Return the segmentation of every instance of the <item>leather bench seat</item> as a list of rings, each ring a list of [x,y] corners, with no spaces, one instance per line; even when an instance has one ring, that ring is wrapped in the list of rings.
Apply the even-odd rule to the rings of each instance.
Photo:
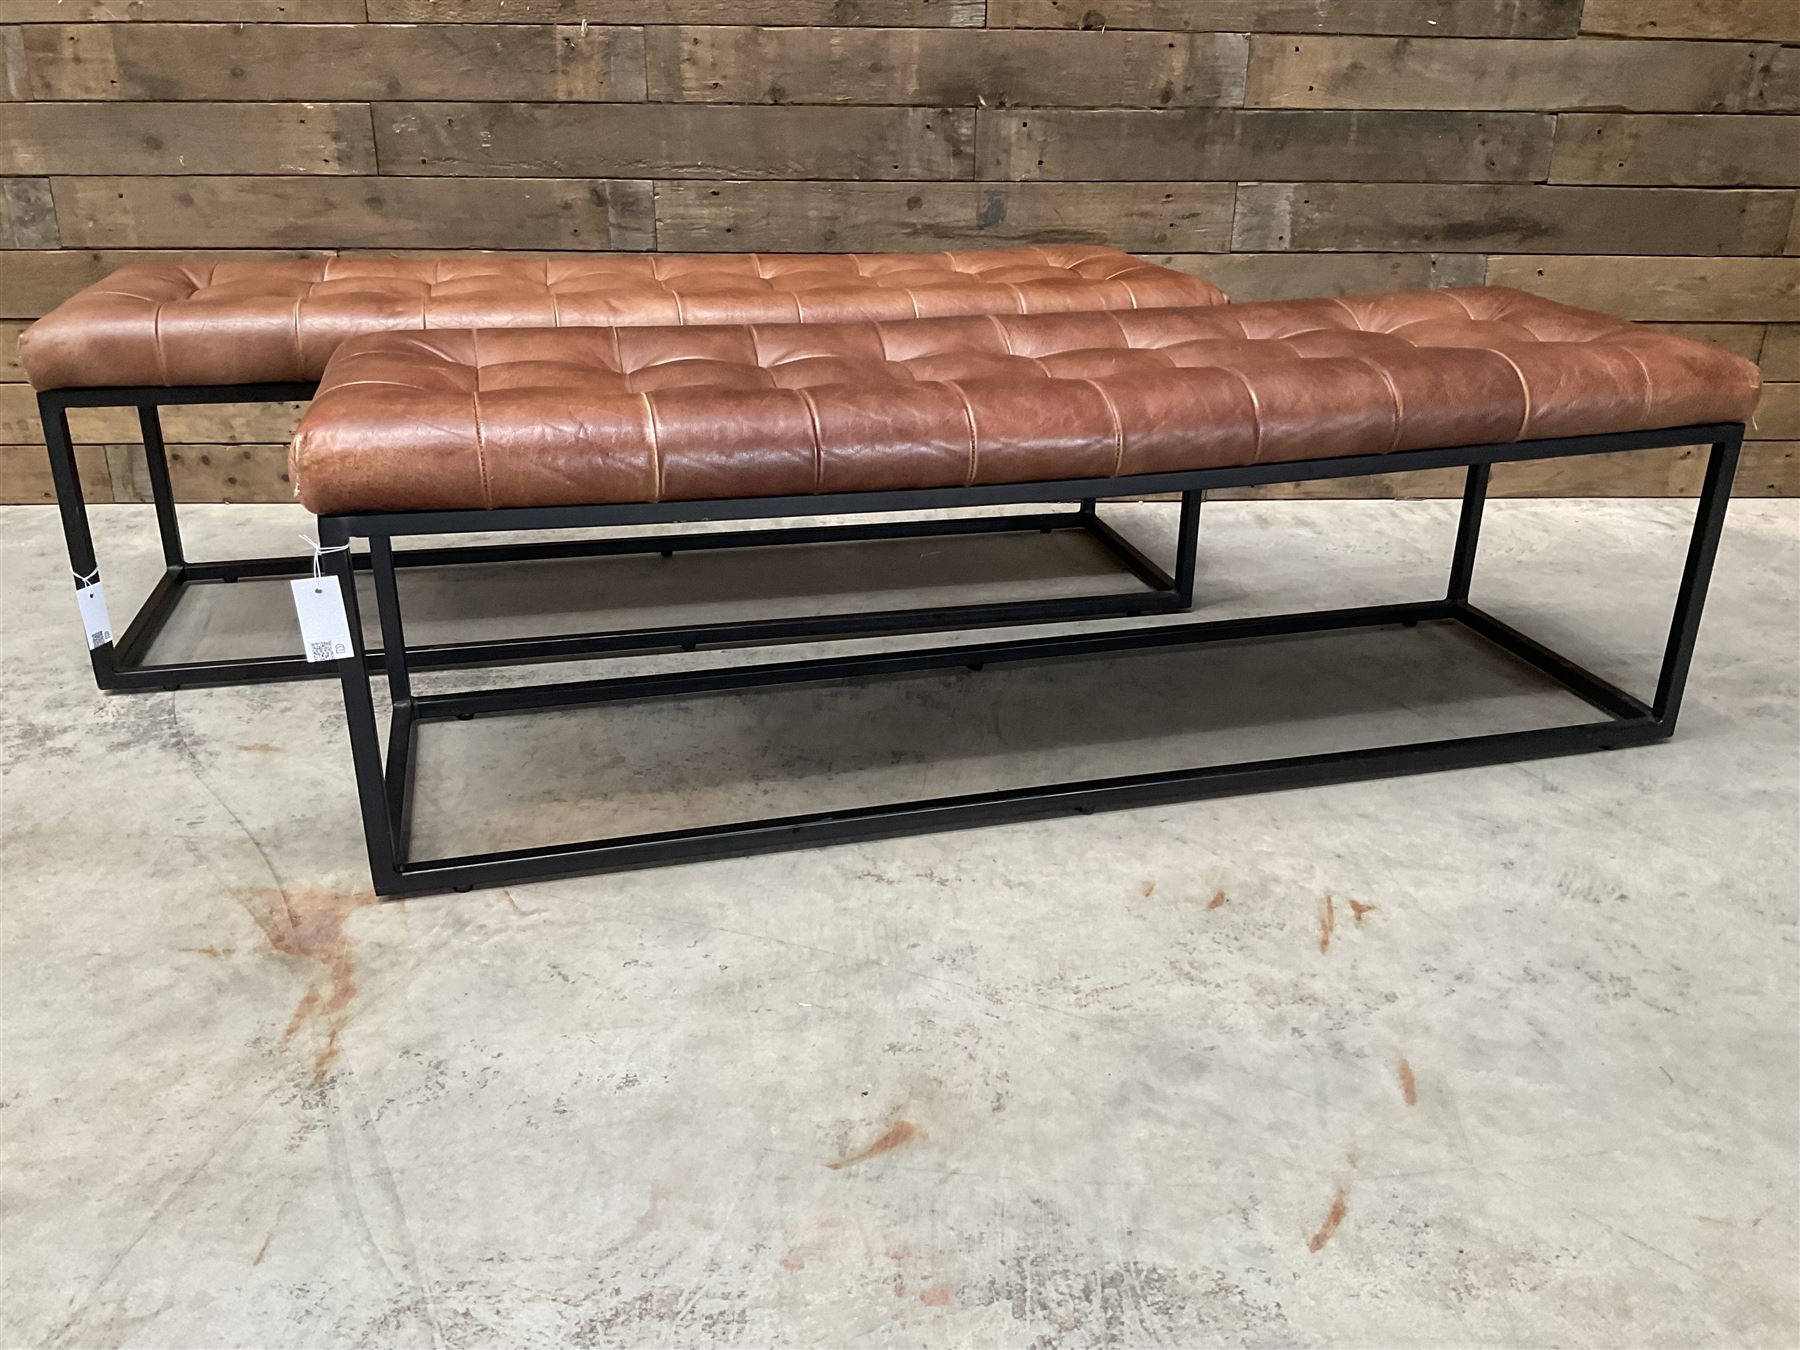
[[[21,362],[34,388],[219,385],[316,380],[338,344],[351,335],[397,329],[824,322],[991,313],[1027,313],[1224,303],[1225,295],[1209,283],[1101,246],[1045,246],[926,254],[759,255],[755,254],[540,257],[380,258],[147,264],[126,267],[77,294],[26,331],[20,345]]]
[[[1116,476],[1747,420],[1761,380],[1754,364],[1707,345],[1504,288],[1479,288],[1217,307],[808,325],[396,332],[354,338],[340,346],[292,443],[291,473],[302,501],[317,514],[760,497]]]

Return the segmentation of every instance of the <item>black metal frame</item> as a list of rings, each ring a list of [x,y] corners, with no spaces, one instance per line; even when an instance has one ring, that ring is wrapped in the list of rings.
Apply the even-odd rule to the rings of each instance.
[[[956,628],[1179,612],[1191,607],[1199,500],[1197,496],[1183,510],[1172,575],[1100,518],[1094,497],[1079,498],[1077,509],[1008,515],[410,550],[395,556],[396,567],[415,567],[772,546],[789,544],[1077,529],[1096,539],[1139,584],[1131,590],[1071,597],[594,632],[529,638],[425,644],[410,649],[407,661],[421,668],[569,659]],[[185,556],[158,411],[167,405],[304,401],[317,387],[307,382],[235,386],[139,387],[54,390],[37,395],[72,572],[83,579],[99,575],[66,414],[70,408],[127,407],[137,409],[166,571],[119,637],[89,652],[97,686],[106,693],[269,682],[331,675],[330,664],[308,662],[298,650],[288,655],[149,664],[144,658],[188,587],[254,578],[291,578],[311,574],[310,556],[190,562]],[[387,660],[383,647],[366,653],[375,670]],[[355,554],[352,566],[368,571],[370,558]]]
[[[484,886],[1155,803],[1464,767],[1647,743],[1669,737],[1674,729],[1745,428],[1740,424],[1717,424],[1628,433],[1098,480],[773,499],[515,510],[348,515],[320,518],[321,542],[329,547],[367,538],[384,645],[392,707],[384,756],[365,656],[360,649],[338,663],[374,889],[383,896]],[[1458,466],[1469,470],[1447,588],[1443,598],[1265,617],[1200,622],[495,690],[418,695],[412,689],[394,572],[395,537],[501,529],[560,528],[973,506],[1174,491],[1196,506],[1211,488]],[[423,723],[603,702],[1291,634],[1435,621],[1456,621],[1597,708],[1604,719],[1564,726],[1071,782],[422,861],[407,856],[417,728]],[[1686,445],[1712,447],[1655,694],[1646,703],[1472,604],[1469,597],[1491,464]],[[361,639],[353,565],[346,550],[324,556],[343,593],[353,638]]]

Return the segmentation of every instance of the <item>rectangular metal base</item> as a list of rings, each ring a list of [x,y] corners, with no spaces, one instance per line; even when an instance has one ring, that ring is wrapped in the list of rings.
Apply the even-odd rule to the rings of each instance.
[[[1090,496],[1097,491],[1178,491],[1194,499],[1210,487],[1371,472],[1370,460],[1335,459],[1112,480],[773,501],[324,517],[320,523],[325,543],[367,538],[384,641],[392,709],[384,751],[362,652],[338,662],[374,886],[383,896],[485,886],[1132,806],[1464,767],[1648,743],[1673,734],[1742,439],[1742,425],[1728,424],[1379,456],[1382,472],[1460,464],[1469,470],[1446,595],[1423,601],[1233,620],[1209,621],[528,687],[419,696],[413,692],[394,576],[394,537],[482,529],[551,528],[660,519],[887,510]],[[1051,784],[562,844],[429,859],[411,858],[408,845],[417,729],[423,723],[712,691],[886,676],[920,670],[1040,660],[1427,621],[1456,622],[1590,704],[1600,716],[1571,725]],[[1469,594],[1491,464],[1502,461],[1690,445],[1711,445],[1706,477],[1655,693],[1641,700],[1470,603]],[[358,634],[354,567],[342,552],[329,557]]]
[[[830,638],[878,636],[931,630],[1179,612],[1191,606],[1198,497],[1183,512],[1172,575],[1099,517],[1093,498],[1076,498],[1077,508],[1018,514],[671,534],[649,537],[567,540],[420,549],[395,554],[396,567],[417,568],[807,544],[1072,529],[1084,532],[1116,559],[1129,588],[1082,596],[574,633],[538,637],[422,644],[408,652],[413,666],[435,668],[685,651]],[[285,681],[334,675],[331,664],[308,662],[298,648],[281,655],[151,662],[149,650],[186,596],[199,587],[251,578],[292,578],[311,574],[310,556],[192,562],[185,557],[158,412],[164,405],[215,402],[282,402],[310,398],[312,385],[283,384],[226,388],[132,388],[49,391],[38,397],[73,574],[88,580],[100,574],[75,468],[67,415],[71,407],[125,406],[137,408],[165,558],[165,572],[117,639],[90,652],[96,684],[109,693]],[[366,653],[373,669],[385,668],[386,650],[376,645]],[[357,554],[352,566],[369,571],[369,557]]]

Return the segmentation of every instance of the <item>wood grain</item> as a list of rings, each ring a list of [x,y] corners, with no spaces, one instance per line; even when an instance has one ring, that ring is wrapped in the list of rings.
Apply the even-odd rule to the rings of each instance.
[[[1254,253],[1250,254],[1157,254],[1151,260],[1210,280],[1237,302],[1271,301],[1427,287],[1433,283],[1433,256],[1417,253],[1343,254]]]
[[[1631,319],[1673,321],[1791,322],[1800,319],[1800,259],[1494,256],[1489,263],[1489,282],[1514,286],[1572,304],[1606,311]]]
[[[368,0],[368,18],[373,22],[436,23],[493,22],[548,23],[589,21],[598,24],[721,24],[866,25],[904,27],[947,26],[979,27],[983,24],[984,0]]]
[[[65,243],[96,247],[229,247],[256,244],[302,248],[359,246],[643,250],[653,246],[652,188],[648,182],[543,179],[210,177],[206,178],[84,178],[55,180],[54,192]]]
[[[1755,324],[1663,323],[1650,325],[1664,331],[1720,347],[1753,362],[1761,360],[1765,345],[1765,335],[1773,330],[1771,326]]]
[[[60,240],[49,180],[41,178],[20,177],[0,179],[0,248],[17,249],[56,248]]]
[[[1436,181],[1535,181],[1546,176],[1554,119],[1540,114],[1406,111],[1340,112],[1193,109],[1176,111],[981,111],[978,124],[977,177],[984,179],[1131,180]]]
[[[1411,34],[1421,36],[1565,38],[1577,33],[1582,0],[987,0],[989,26],[1109,29],[1206,30],[1238,32]]]
[[[1581,16],[1581,32],[1616,37],[1719,39],[1751,39],[1800,44],[1800,7],[1791,0],[1587,0]]]
[[[1662,184],[1703,187],[1746,186],[1800,186],[1800,131],[1793,118],[1761,116],[1571,114],[1560,117],[1550,173],[1553,182],[1575,184]]]
[[[989,247],[1026,243],[1103,243],[1129,250],[1207,252],[1229,249],[1234,190],[1231,184],[1139,183],[1123,184],[997,183],[903,184],[859,183],[666,182],[656,190],[656,236],[661,248],[672,251],[732,251],[753,240],[758,250],[871,251]]]
[[[193,21],[226,23],[361,22],[364,18],[363,0],[7,0],[6,21],[25,24],[40,22],[51,23],[131,21]]]
[[[645,97],[643,32],[640,28],[566,25],[168,24],[29,25],[16,45],[26,98],[45,100],[181,100],[334,101],[414,99],[638,100]]]
[[[57,501],[46,450],[40,442],[25,444],[0,444],[0,504],[48,504]],[[107,462],[103,446],[77,446],[76,463],[84,500],[90,503],[107,503],[113,500]]]
[[[1800,324],[1776,324],[1768,326],[1760,357],[1765,380],[1800,382]]]
[[[1585,39],[1560,43],[1514,41],[1356,37],[1253,37],[1245,98],[1248,106],[1293,108],[1494,109],[1623,109],[1653,111],[1737,112],[1752,108],[1773,56],[1771,48],[1750,44]]]
[[[1800,383],[1779,382],[1764,384],[1758,408],[1750,428],[1749,435],[1754,440],[1800,440]]]
[[[1782,250],[1793,209],[1792,193],[1462,184],[1269,184],[1244,184],[1239,190],[1232,247],[1239,250],[1421,250],[1435,248],[1613,254],[1770,254]]]
[[[532,103],[396,103],[376,105],[376,137],[384,172],[454,175],[826,179],[951,179],[972,177],[974,111],[912,108],[734,107],[698,105],[580,105]]]
[[[0,174],[354,174],[375,172],[375,152],[367,105],[337,103],[144,103],[0,102]]]
[[[667,27],[647,29],[648,96],[653,101],[1014,106],[1123,106],[1151,108],[1242,104],[1248,40],[1237,34],[1098,33],[988,30],[965,32],[943,29]]]
[[[288,441],[303,409],[300,404],[220,404],[169,407],[162,416],[165,439],[171,443],[275,443]],[[72,437],[78,444],[105,444],[138,441],[140,432],[136,412],[127,408],[77,408],[68,412]],[[42,443],[35,396],[27,385],[0,383],[0,444]]]

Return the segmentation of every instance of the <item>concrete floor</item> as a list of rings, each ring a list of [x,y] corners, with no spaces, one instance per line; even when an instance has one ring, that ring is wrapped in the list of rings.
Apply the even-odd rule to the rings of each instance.
[[[101,698],[88,682],[54,514],[40,507],[0,512],[4,615],[0,1053],[0,1345],[1769,1345],[1800,1344],[1800,505],[1734,503],[1680,734],[1670,745],[1583,758],[1114,814],[373,906],[331,684]],[[446,848],[709,816],[1141,764],[1524,724],[1568,710],[1518,670],[1428,629],[1023,672],[925,677],[880,690],[705,699],[645,712],[470,724],[427,752],[422,793]],[[1476,598],[1641,690],[1661,639],[1689,509],[1678,503],[1494,503]],[[1207,615],[1432,595],[1440,588],[1454,508],[1446,503],[1209,505],[1200,586]],[[420,579],[415,600],[447,632],[489,599],[548,616],[592,602],[627,610],[655,579],[626,568],[598,577]],[[193,552],[287,551],[307,520],[288,508],[192,508]],[[116,619],[155,575],[155,534],[142,507],[95,510]],[[202,649],[256,623],[277,642],[290,620],[282,596],[226,587],[170,637]],[[1054,562],[1064,587],[1092,585],[1092,562],[1040,537],[1031,558],[956,553],[949,582]],[[770,579],[769,606],[829,607],[835,582],[880,589],[874,561]],[[1143,540],[1165,535],[1170,508],[1137,505],[1119,516]]]

